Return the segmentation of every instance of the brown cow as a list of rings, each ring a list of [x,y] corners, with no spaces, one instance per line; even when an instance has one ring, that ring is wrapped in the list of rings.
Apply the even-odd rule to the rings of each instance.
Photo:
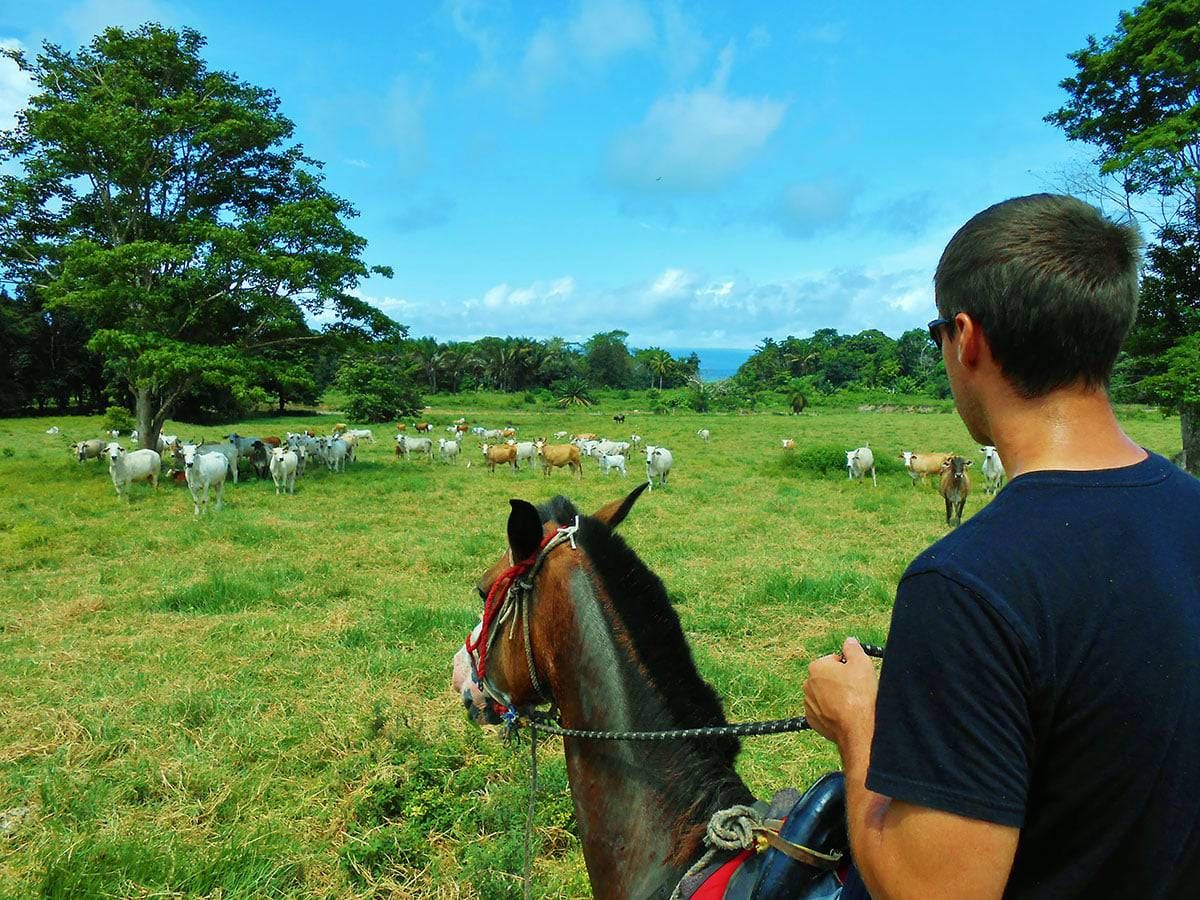
[[[407,425],[404,423],[396,423],[395,427],[397,431],[401,432],[405,432],[407,429]]]
[[[515,437],[517,433],[516,429],[512,427],[507,427],[501,430],[501,437],[506,439]]]
[[[535,442],[536,452],[541,459],[544,473],[548,478],[552,467],[558,467],[567,466],[571,469],[576,471],[582,480],[583,474],[579,447],[573,444],[548,445],[543,437]]]
[[[481,448],[490,473],[494,474],[495,467],[499,464],[507,464],[511,466],[513,471],[517,472],[517,450],[515,445],[504,444],[500,445],[492,445],[484,443]]]
[[[432,432],[432,425],[427,422],[422,422],[414,424],[414,429],[418,432]]]
[[[333,427],[332,432],[335,436],[339,435],[340,433],[348,430],[348,426],[344,423],[338,423]]]
[[[574,436],[573,440],[596,440],[598,436],[594,433],[582,433]]]
[[[469,426],[464,423],[457,423],[455,426],[456,432],[462,434],[466,434],[469,430]]]
[[[275,436],[263,436],[261,439],[264,444],[269,445],[274,448],[281,447],[281,440]]]
[[[951,513],[954,512],[955,518],[954,525],[960,525],[966,500],[970,492],[971,484],[966,468],[971,466],[974,462],[954,454],[943,461],[940,485],[940,491],[945,500],[947,525],[951,525]]]
[[[905,468],[911,478],[914,487],[928,475],[941,475],[942,465],[953,454],[928,452],[923,453],[904,451],[897,457],[904,461]]]

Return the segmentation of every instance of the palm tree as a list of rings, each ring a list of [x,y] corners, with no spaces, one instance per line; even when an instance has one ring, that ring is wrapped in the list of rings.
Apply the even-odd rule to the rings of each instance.
[[[651,374],[657,376],[659,390],[663,389],[665,378],[674,374],[676,363],[668,351],[660,348],[649,348],[642,353],[644,363]]]
[[[570,377],[556,384],[557,400],[559,406],[566,407],[573,405],[588,406],[593,405],[593,400],[588,383],[580,377]]]

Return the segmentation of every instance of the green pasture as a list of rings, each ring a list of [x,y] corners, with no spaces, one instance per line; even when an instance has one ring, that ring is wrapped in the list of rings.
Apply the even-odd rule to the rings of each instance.
[[[186,487],[163,481],[157,493],[137,484],[128,507],[116,500],[105,464],[74,462],[67,441],[99,435],[99,418],[0,420],[0,896],[294,896],[519,897],[528,757],[493,734],[470,727],[448,684],[451,657],[480,611],[474,581],[502,550],[509,497],[540,501],[562,492],[589,511],[633,488],[644,468],[632,461],[628,481],[587,464],[582,482],[565,474],[486,472],[472,436],[458,466],[395,461],[389,425],[344,475],[311,470],[288,497],[248,474],[225,490],[225,510],[196,519]],[[442,397],[425,416],[440,427],[460,415],[488,426],[518,425],[522,436],[585,431],[667,445],[677,460],[669,488],[644,495],[621,531],[669,588],[701,670],[723,696],[732,721],[799,715],[805,664],[849,635],[884,641],[894,587],[910,558],[946,532],[942,500],[929,484],[914,490],[895,457],[901,449],[960,451],[979,463],[982,457],[955,415],[820,409],[802,416],[630,415],[623,427],[612,424],[618,401],[571,411]],[[551,740],[544,750],[536,836],[535,893],[546,898],[588,895],[559,745]],[[816,734],[747,739],[738,768],[756,793],[807,783],[837,760]],[[167,431],[213,438],[235,426],[242,434],[280,434],[289,428],[329,428],[340,417],[327,414],[204,428],[169,422]],[[1168,455],[1179,448],[1179,421],[1132,408],[1121,412],[1131,435]],[[837,453],[869,441],[879,461],[879,487],[847,481]],[[966,506],[969,517],[986,501],[977,489]],[[713,431],[707,448],[694,435],[700,426]]]

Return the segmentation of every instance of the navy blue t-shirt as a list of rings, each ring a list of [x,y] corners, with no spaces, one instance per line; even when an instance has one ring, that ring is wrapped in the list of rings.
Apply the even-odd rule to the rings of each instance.
[[[1017,477],[981,512],[916,558],[900,581],[880,684],[867,787],[902,801],[1021,829],[1006,897],[1200,897],[1200,482],[1153,454],[1140,464],[1112,470],[1034,472]]]

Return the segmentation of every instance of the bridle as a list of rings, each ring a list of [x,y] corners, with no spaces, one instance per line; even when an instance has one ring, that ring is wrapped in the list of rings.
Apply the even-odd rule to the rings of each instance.
[[[550,553],[561,544],[567,543],[576,550],[575,535],[580,525],[577,515],[573,524],[559,527],[544,538],[536,551],[525,560],[515,562],[498,577],[488,591],[478,635],[470,634],[464,644],[468,655],[473,680],[493,702],[495,710],[511,728],[521,715],[508,693],[495,684],[487,671],[487,658],[503,628],[507,623],[509,640],[514,636],[517,618],[521,618],[529,679],[537,698],[527,711],[540,704],[554,705],[554,701],[539,679],[533,657],[530,635],[530,618],[535,580]]]

